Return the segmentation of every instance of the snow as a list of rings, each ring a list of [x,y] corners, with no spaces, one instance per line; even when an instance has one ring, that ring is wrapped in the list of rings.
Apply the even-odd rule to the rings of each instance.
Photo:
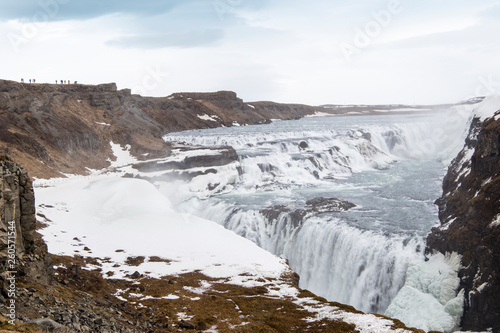
[[[197,115],[198,118],[206,121],[211,121],[218,122],[217,118],[221,119],[219,117],[215,115],[210,115],[204,114],[202,115]]]
[[[431,256],[427,262],[422,262],[408,268],[405,284],[386,311],[384,315],[399,319],[408,326],[415,327],[428,331],[433,330],[447,332],[453,332],[459,324],[463,312],[464,296],[463,290],[457,293],[460,281],[458,274],[460,267],[461,256],[455,253],[445,255],[438,253]]]
[[[179,296],[170,294],[170,295],[159,297],[146,296],[141,298],[141,301],[145,300],[154,299],[159,299],[176,300],[181,298]]]
[[[111,163],[111,167],[120,167],[125,165],[132,164],[137,162],[137,159],[130,154],[131,145],[126,145],[125,147],[121,147],[121,145],[117,144],[116,144],[111,141],[110,143],[115,159],[114,161],[107,159],[109,160],[107,161]]]
[[[334,116],[330,113],[317,111],[315,113],[310,115],[306,115],[305,117],[319,117],[330,116]]]
[[[255,109],[255,106],[251,105],[252,104],[247,104],[247,106],[252,107],[250,108]]]
[[[112,126],[110,124],[99,122],[94,122],[97,124],[105,126]]]
[[[489,225],[488,227],[490,228],[494,228],[495,227],[500,226],[500,215],[499,213]]]
[[[480,102],[474,112],[475,116],[476,117],[483,121],[488,118],[494,116],[495,113],[500,110],[500,95],[489,95],[491,96],[487,96],[481,103]]]
[[[301,305],[308,311],[315,314],[315,316],[304,319],[309,322],[314,322],[326,319],[335,320],[340,320],[350,324],[354,324],[360,333],[374,333],[397,332],[399,333],[410,332],[409,330],[399,329],[394,329],[390,328],[395,324],[390,320],[378,317],[372,314],[352,313],[343,311],[333,306],[326,306],[317,304],[317,301],[310,299],[301,299],[295,303]]]
[[[151,276],[156,277],[199,271],[208,276],[216,278],[228,278],[244,274],[256,277],[272,277],[277,278],[289,270],[284,260],[272,255],[251,242],[226,229],[214,222],[185,214],[176,213],[172,208],[170,201],[151,184],[143,180],[112,177],[97,179],[90,177],[70,180],[52,187],[36,188],[38,212],[44,214],[51,221],[41,232],[49,247],[49,252],[64,255],[83,254],[93,257],[111,257],[110,262],[103,262],[103,273],[110,271],[114,272],[113,278],[120,278],[137,270],[140,273],[150,272]],[[158,255],[172,261],[170,263],[145,261],[137,267],[128,267],[125,263],[127,256],[152,256]],[[90,248],[91,252],[82,250],[85,246]],[[122,248],[124,252],[114,252]],[[112,267],[117,263],[121,267]]]

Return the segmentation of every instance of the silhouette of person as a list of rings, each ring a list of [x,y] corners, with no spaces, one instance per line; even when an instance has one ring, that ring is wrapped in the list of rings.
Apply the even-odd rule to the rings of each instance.
[[[56,85],[59,83],[57,82],[59,81],[55,80]]]
[[[77,81],[74,81],[74,84],[77,84]]]
[[[29,83],[31,83],[31,81],[33,80],[29,79]]]
[[[21,79],[21,83],[24,83],[24,79],[22,77]]]
[[[35,79],[33,79],[33,83],[35,83]]]

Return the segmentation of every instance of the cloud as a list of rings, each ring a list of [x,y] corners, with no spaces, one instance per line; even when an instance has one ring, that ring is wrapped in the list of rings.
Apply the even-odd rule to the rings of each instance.
[[[144,16],[160,14],[167,12],[180,5],[183,5],[187,3],[200,2],[200,0],[150,0],[146,1],[126,0],[44,0],[37,1],[29,0],[17,0],[10,2],[3,1],[0,5],[0,18],[7,19],[31,19],[40,12],[46,13],[52,21],[67,20],[84,20],[116,13],[126,14],[131,13],[138,16]]]
[[[490,31],[496,31],[500,28],[498,22],[491,22],[489,23],[483,22],[460,30],[434,33],[415,37],[407,38],[399,41],[387,43],[382,46],[391,49],[411,49],[453,47],[466,48],[475,47],[479,47],[483,49],[497,49],[500,44],[500,36],[496,34],[491,34]]]
[[[223,30],[219,29],[209,29],[205,30],[195,30],[179,33],[160,33],[131,36],[127,36],[108,41],[106,44],[110,46],[125,48],[132,48],[149,49],[171,47],[189,48],[194,47],[211,45],[222,39],[224,36]]]
[[[215,14],[221,20],[235,15],[238,10],[260,10],[268,4],[266,0],[149,0],[140,1],[134,0],[17,0],[15,1],[4,1],[0,2],[0,19],[13,20],[20,20],[24,19],[31,20],[41,13],[47,14],[51,21],[74,20],[86,20],[107,15],[117,14],[132,15],[138,17],[151,17],[170,12],[174,9],[180,7],[189,8],[195,11],[203,10]]]

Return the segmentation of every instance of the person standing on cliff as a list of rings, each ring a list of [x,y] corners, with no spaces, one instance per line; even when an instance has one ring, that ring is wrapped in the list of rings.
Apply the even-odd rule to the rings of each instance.
[[[24,79],[22,77],[21,79],[21,83],[24,83]]]

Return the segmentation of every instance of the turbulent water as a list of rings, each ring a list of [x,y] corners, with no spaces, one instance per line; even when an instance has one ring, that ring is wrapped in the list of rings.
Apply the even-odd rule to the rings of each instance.
[[[410,263],[422,260],[425,236],[438,221],[434,201],[440,194],[441,178],[444,174],[446,164],[457,152],[463,143],[466,122],[455,114],[441,112],[433,115],[399,115],[320,117],[289,121],[278,121],[268,125],[261,125],[180,132],[167,135],[166,140],[208,146],[230,145],[235,148],[239,156],[242,172],[239,180],[232,189],[203,200],[193,197],[181,203],[178,209],[213,220],[253,241],[263,248],[288,259],[291,267],[300,275],[300,286],[328,299],[352,305],[363,311],[383,313],[404,283],[407,268]],[[306,201],[315,197],[336,198],[354,203],[356,207],[344,212],[332,212],[306,215],[294,214],[295,210],[304,208]],[[262,210],[271,208],[272,214],[263,214]]]

